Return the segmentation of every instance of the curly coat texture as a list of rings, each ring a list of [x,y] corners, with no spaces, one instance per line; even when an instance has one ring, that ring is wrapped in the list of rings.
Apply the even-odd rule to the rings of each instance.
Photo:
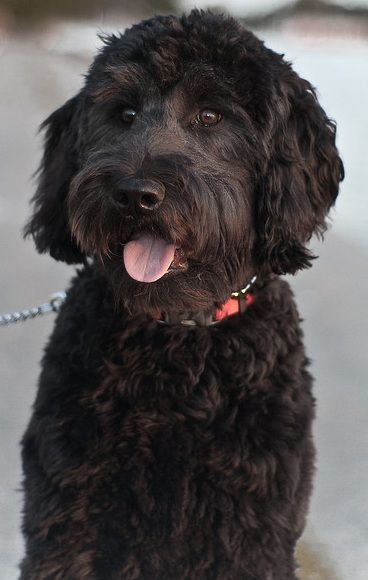
[[[304,528],[314,469],[314,450],[311,433],[314,403],[297,311],[289,287],[278,275],[310,266],[312,257],[305,245],[313,233],[323,233],[326,215],[336,198],[343,168],[335,146],[335,128],[318,103],[313,87],[294,72],[289,64],[231,18],[195,11],[186,17],[156,17],[132,27],[120,36],[110,36],[89,70],[83,89],[45,121],[46,141],[32,216],[25,230],[34,237],[38,249],[68,263],[83,263],[72,283],[46,351],[33,415],[22,442],[25,500],[23,527],[27,551],[21,567],[21,580],[239,580],[291,580],[296,577],[295,545]],[[125,268],[122,249],[142,236],[180,249],[180,263],[149,284],[132,278]],[[154,318],[158,311],[185,317],[200,312],[211,313],[256,273],[253,305],[213,326],[160,325]],[[128,205],[133,195],[144,193],[144,204]],[[216,118],[212,126],[202,122],[207,117]]]

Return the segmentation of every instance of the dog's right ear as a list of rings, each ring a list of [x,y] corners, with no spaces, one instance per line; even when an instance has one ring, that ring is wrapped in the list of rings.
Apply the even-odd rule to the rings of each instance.
[[[35,242],[37,250],[41,253],[49,252],[53,258],[70,263],[84,262],[84,257],[72,238],[68,222],[67,203],[67,197],[71,180],[78,169],[77,143],[81,104],[81,94],[78,94],[50,115],[41,125],[41,129],[46,131],[43,158],[38,173],[38,185],[36,193],[32,199],[34,213],[24,228],[24,237],[31,235]]]

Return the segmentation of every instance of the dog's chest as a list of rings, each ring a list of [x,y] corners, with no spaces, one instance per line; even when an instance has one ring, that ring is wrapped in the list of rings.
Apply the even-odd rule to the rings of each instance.
[[[184,531],[192,527],[194,519],[201,517],[213,518],[224,509],[219,499],[226,495],[226,510],[236,510],[240,498],[247,489],[264,493],[274,485],[275,471],[274,459],[264,450],[277,443],[285,411],[293,406],[290,394],[276,397],[262,352],[256,358],[250,345],[233,338],[215,337],[205,329],[179,333],[169,330],[161,333],[159,329],[152,332],[140,332],[120,337],[111,350],[102,357],[99,371],[92,382],[81,389],[69,437],[75,433],[82,442],[78,449],[80,467],[74,470],[75,483],[80,483],[81,493],[88,496],[94,513],[112,513],[118,520],[125,521],[128,516],[145,522],[152,536],[161,537],[164,530],[171,535],[177,529]],[[256,463],[262,472],[261,478],[255,468]]]

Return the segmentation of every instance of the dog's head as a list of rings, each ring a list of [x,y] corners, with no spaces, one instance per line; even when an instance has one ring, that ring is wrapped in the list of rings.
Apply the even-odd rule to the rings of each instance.
[[[131,309],[176,311],[205,309],[228,298],[230,292],[245,284],[253,274],[295,272],[310,265],[311,256],[305,245],[314,233],[323,233],[327,211],[335,201],[344,170],[335,145],[335,128],[318,103],[312,86],[293,71],[289,64],[231,18],[194,11],[187,17],[157,17],[132,27],[121,36],[106,37],[104,47],[91,66],[82,91],[45,120],[46,143],[34,205],[35,212],[26,227],[26,234],[33,234],[39,252],[49,251],[54,258],[75,264],[93,256],[108,273],[117,297]]]

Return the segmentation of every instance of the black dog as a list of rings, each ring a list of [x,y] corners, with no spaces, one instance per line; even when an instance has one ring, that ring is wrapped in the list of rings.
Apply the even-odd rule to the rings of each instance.
[[[324,231],[326,214],[335,200],[343,170],[335,145],[335,127],[318,104],[313,88],[293,71],[289,64],[231,18],[195,11],[187,17],[156,17],[108,39],[89,70],[83,90],[45,120],[46,143],[34,213],[25,230],[34,237],[38,250],[65,262],[84,264],[72,284],[46,352],[33,416],[23,441],[26,555],[21,567],[23,580],[141,579],[158,580],[290,580],[296,578],[295,546],[304,526],[314,467],[311,427],[314,404],[297,312],[290,290],[278,275],[311,266],[311,256],[305,245],[313,233]],[[257,280],[249,290],[243,288],[256,276]]]

